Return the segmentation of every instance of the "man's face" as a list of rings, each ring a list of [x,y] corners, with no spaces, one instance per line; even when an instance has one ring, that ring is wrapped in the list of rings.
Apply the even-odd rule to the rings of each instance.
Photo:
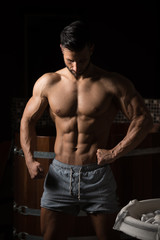
[[[93,50],[93,47],[85,46],[81,51],[75,52],[61,46],[61,48],[63,55],[65,64],[69,71],[73,74],[75,78],[78,78],[83,75],[86,71],[90,63],[90,58],[92,54]]]

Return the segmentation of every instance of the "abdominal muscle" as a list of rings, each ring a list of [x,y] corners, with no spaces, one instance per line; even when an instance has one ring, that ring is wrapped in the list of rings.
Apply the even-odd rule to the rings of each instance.
[[[71,138],[65,134],[61,136],[57,136],[55,144],[55,149],[56,159],[64,163],[74,165],[83,165],[95,163],[97,161],[96,156],[96,152],[98,148],[98,147],[97,143],[90,140],[87,143],[86,139],[88,139],[88,137],[84,135],[83,136],[79,136],[83,134],[79,134],[78,137],[79,139],[80,137],[82,141],[78,142],[74,141],[74,137],[72,141]]]
[[[76,165],[85,165],[90,164],[98,162],[97,161],[96,153],[98,148],[105,148],[107,142],[109,131],[104,131],[104,129],[102,129],[102,125],[96,126],[95,124],[91,124],[91,125],[87,123],[84,125],[85,129],[82,127],[79,129],[73,124],[69,131],[65,131],[69,129],[61,127],[67,124],[65,120],[65,124],[56,124],[57,131],[57,135],[55,143],[55,148],[54,150],[56,155],[55,158],[60,161],[67,164]],[[86,125],[88,125],[87,129],[86,130]]]

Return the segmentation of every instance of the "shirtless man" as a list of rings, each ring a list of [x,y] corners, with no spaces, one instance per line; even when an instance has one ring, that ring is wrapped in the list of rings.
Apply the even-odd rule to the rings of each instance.
[[[20,136],[27,166],[32,179],[44,177],[43,166],[33,158],[33,154],[35,143],[35,125],[37,121],[42,115],[48,104],[49,105],[51,116],[55,124],[57,132],[55,144],[55,158],[50,166],[44,185],[44,192],[41,201],[41,228],[45,240],[60,240],[67,239],[67,234],[73,223],[74,216],[82,209],[87,212],[90,216],[98,238],[100,240],[117,239],[110,234],[113,223],[112,218],[119,208],[116,199],[116,185],[109,164],[126,154],[137,146],[146,136],[152,126],[152,119],[146,107],[142,98],[129,80],[119,74],[102,70],[91,63],[91,56],[93,52],[94,46],[90,38],[89,32],[84,23],[77,21],[64,28],[61,34],[61,48],[66,67],[54,73],[48,73],[39,78],[34,87],[32,96],[26,105],[21,122]],[[112,149],[107,148],[109,134],[111,126],[118,110],[121,110],[126,117],[131,121],[125,138]]]

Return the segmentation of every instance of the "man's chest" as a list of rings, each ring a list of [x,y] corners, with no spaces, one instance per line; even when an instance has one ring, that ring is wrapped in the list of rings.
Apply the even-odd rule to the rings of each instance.
[[[101,114],[104,112],[106,112],[111,103],[112,99],[112,95],[109,91],[108,93],[101,84],[82,84],[78,86],[73,85],[69,86],[60,84],[55,88],[53,88],[48,97],[50,107],[52,111],[52,113],[60,117],[67,117],[79,115],[84,115],[89,117],[93,117]]]

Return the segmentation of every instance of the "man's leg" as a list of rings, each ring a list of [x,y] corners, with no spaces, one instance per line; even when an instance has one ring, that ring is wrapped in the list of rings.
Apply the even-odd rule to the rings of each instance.
[[[66,214],[53,211],[43,208],[41,208],[41,231],[45,240],[66,240],[70,233],[70,232],[74,226],[75,218],[75,216],[69,215]]]
[[[98,240],[120,240],[119,232],[114,230],[113,229],[114,222],[116,217],[116,214],[90,214],[90,215],[94,228],[95,229]]]

